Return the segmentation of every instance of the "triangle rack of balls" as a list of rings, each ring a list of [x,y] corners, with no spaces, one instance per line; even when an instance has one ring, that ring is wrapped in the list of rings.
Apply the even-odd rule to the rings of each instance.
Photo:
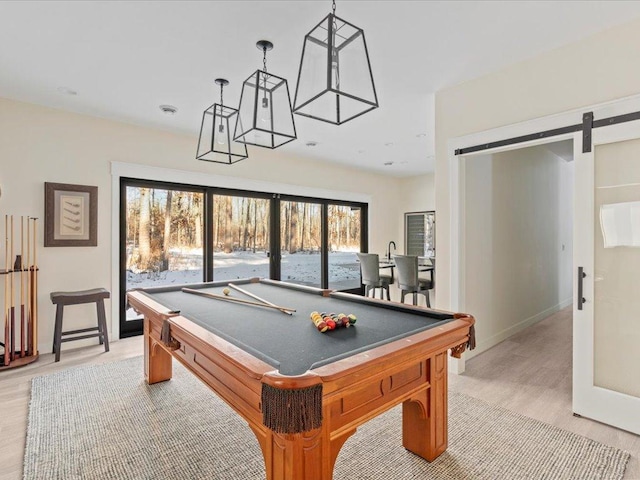
[[[356,323],[357,317],[353,314],[347,315],[343,313],[338,314],[313,311],[310,315],[312,321],[319,331],[323,333],[340,328],[348,328]]]

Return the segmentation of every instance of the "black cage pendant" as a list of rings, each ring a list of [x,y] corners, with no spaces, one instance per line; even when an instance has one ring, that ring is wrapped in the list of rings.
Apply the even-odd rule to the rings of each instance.
[[[267,72],[266,65],[266,51],[273,49],[273,44],[265,40],[257,42],[257,47],[263,51],[263,70],[258,70],[249,77],[243,84],[239,108],[239,113],[235,129],[234,140],[240,142],[273,149],[297,139],[287,80]]]
[[[247,149],[245,144],[233,141],[232,136],[232,130],[236,124],[237,118],[238,110],[223,105],[223,87],[230,83],[225,79],[218,78],[214,82],[220,86],[220,104],[214,104],[204,111],[202,121],[196,157],[199,160],[207,161],[226,164],[232,164],[244,159],[248,158]]]
[[[294,102],[294,113],[338,125],[355,118],[378,107],[378,102],[367,48],[363,30],[335,16],[335,1],[333,2],[333,12],[326,17],[305,37],[299,71]]]

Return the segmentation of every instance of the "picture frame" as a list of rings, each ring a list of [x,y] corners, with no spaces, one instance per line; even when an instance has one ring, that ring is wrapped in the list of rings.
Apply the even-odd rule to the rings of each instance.
[[[79,185],[45,182],[45,230],[44,247],[53,247],[97,246],[97,203],[98,187]]]

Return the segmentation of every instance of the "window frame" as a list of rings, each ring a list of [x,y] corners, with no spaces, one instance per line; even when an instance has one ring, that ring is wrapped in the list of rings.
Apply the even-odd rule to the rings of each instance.
[[[127,187],[133,187],[198,192],[202,192],[204,196],[203,217],[204,221],[203,250],[203,281],[213,281],[214,263],[212,243],[214,224],[212,220],[214,195],[260,198],[270,200],[270,221],[269,230],[270,234],[269,275],[271,279],[281,280],[280,229],[280,214],[281,200],[321,204],[321,225],[322,229],[321,254],[321,288],[328,288],[329,273],[328,258],[329,229],[328,222],[328,211],[329,205],[349,206],[360,209],[360,251],[368,252],[368,202],[362,202],[304,196],[280,193],[259,191],[151,180],[122,176],[120,180],[119,231],[119,281],[120,287],[119,312],[120,338],[128,337],[142,334],[143,324],[142,320],[126,320],[126,223]],[[360,294],[363,290],[359,287],[340,291]]]

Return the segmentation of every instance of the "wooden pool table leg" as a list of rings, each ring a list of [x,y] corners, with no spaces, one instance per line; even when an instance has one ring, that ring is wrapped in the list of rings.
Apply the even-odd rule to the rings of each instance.
[[[328,432],[323,437],[321,429],[299,434],[278,434],[269,430],[261,432],[252,427],[260,442],[264,456],[267,480],[299,480],[303,479],[324,480],[332,480],[334,465],[340,450],[345,441],[356,431],[355,429],[345,432],[331,441],[329,439]]]
[[[144,367],[145,377],[148,384],[152,384],[168,380],[172,378],[172,357],[170,353],[162,347],[160,343],[151,336],[151,328],[149,320],[145,317],[144,322]]]
[[[447,427],[448,423],[447,416],[448,412],[447,399],[447,353],[443,352],[431,358],[428,363],[430,383],[430,388],[422,391],[415,395],[409,400],[403,403],[403,446],[408,450],[431,462],[447,449]]]

